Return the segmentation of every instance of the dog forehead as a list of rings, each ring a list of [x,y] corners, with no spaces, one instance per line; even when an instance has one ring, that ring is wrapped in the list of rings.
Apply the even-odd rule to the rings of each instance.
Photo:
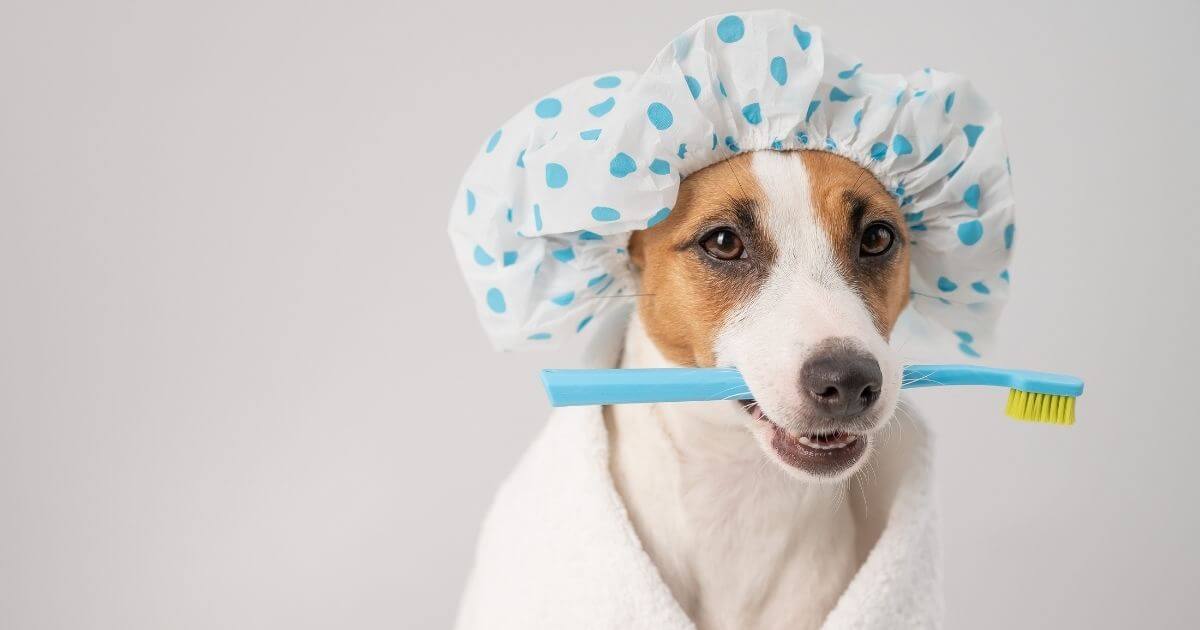
[[[830,236],[818,217],[819,209],[813,197],[813,174],[800,152],[758,151],[752,156],[750,169],[761,195],[755,204],[764,227],[778,247],[781,261],[805,258],[829,259]]]

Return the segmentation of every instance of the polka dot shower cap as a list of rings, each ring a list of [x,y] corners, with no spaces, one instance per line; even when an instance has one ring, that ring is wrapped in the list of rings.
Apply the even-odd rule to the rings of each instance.
[[[1010,171],[998,116],[963,77],[927,68],[907,76],[868,73],[859,59],[827,47],[820,28],[784,11],[762,11],[711,17],[698,23],[664,47],[644,73],[616,72],[578,79],[532,103],[489,136],[466,174],[452,210],[449,231],[484,328],[500,350],[556,345],[584,332],[594,320],[618,313],[628,300],[600,299],[636,293],[636,279],[625,248],[630,232],[655,225],[670,213],[683,177],[746,150],[820,150],[846,156],[873,172],[899,202],[912,236],[910,318],[942,347],[973,357],[979,352],[1007,295],[1007,265],[1014,232]]]

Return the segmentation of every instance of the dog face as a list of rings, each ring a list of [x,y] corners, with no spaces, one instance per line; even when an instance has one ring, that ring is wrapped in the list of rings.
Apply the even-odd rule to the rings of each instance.
[[[630,253],[643,276],[639,315],[649,337],[667,359],[684,366],[733,366],[740,370],[756,399],[738,402],[748,413],[730,414],[751,430],[766,454],[786,470],[802,479],[843,478],[854,473],[868,456],[873,436],[893,415],[898,399],[902,368],[886,341],[908,298],[909,240],[897,202],[870,172],[846,158],[819,151],[761,151],[739,155],[696,172],[682,182],[675,207],[666,221],[631,236]]]

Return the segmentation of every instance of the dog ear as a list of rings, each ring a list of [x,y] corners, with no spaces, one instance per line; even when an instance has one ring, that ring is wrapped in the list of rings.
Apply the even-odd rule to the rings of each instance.
[[[642,231],[639,230],[632,233],[628,242],[627,247],[631,260],[634,265],[639,271],[644,269],[644,261],[645,255],[644,251]]]

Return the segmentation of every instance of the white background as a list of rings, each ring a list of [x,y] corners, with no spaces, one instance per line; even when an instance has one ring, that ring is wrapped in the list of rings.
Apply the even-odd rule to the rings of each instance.
[[[493,2],[470,6],[447,2],[71,2],[7,0],[0,5],[0,628],[435,628],[450,625],[481,518],[494,490],[546,417],[535,369],[565,362],[554,355],[497,355],[488,350],[453,261],[444,227],[458,178],[487,135],[513,111],[581,74],[645,66],[660,47],[700,17],[749,6],[703,1]],[[1019,205],[1012,298],[995,363],[1077,373],[1089,383],[1072,430],[1004,420],[1002,391],[926,391],[918,397],[938,437],[950,625],[957,628],[1180,628],[1200,625],[1196,446],[1200,428],[1193,371],[1200,278],[1198,202],[1200,7],[1194,0],[1168,2],[916,1],[777,3],[819,23],[837,46],[862,56],[871,71],[910,71],[927,65],[967,74],[1005,116]]]

